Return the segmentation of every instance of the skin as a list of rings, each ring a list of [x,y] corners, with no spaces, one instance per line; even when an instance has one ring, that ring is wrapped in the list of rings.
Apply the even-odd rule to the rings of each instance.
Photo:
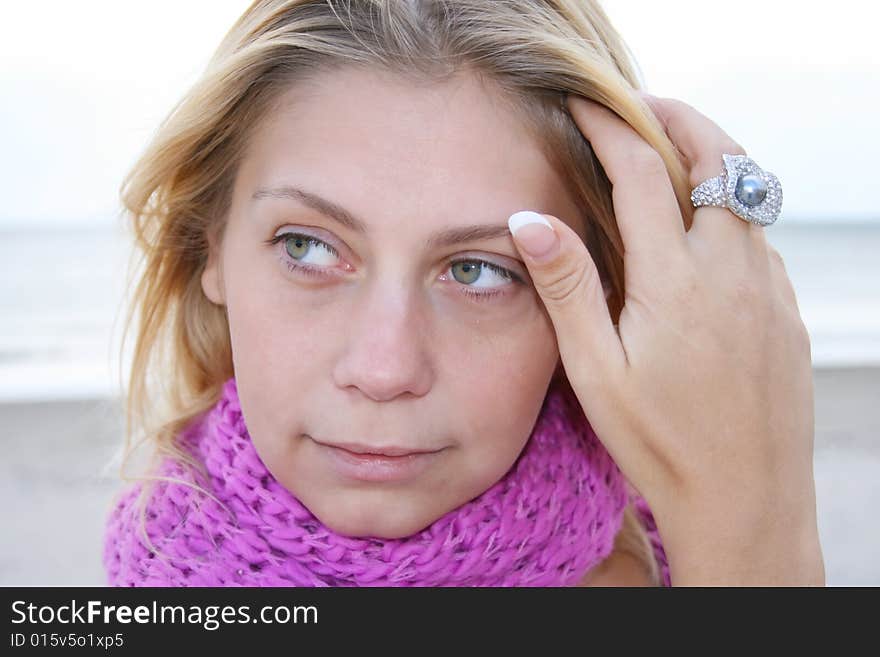
[[[531,433],[559,357],[553,326],[509,233],[438,248],[425,245],[434,231],[476,224],[506,226],[508,215],[525,208],[577,218],[576,206],[540,150],[516,118],[498,103],[497,91],[464,74],[447,84],[420,88],[380,72],[345,70],[325,74],[303,87],[291,88],[254,134],[236,177],[223,243],[213,244],[201,286],[210,300],[227,308],[241,408],[257,451],[271,473],[331,529],[345,535],[395,538],[413,534],[489,488],[509,470]],[[442,450],[425,473],[405,482],[364,482],[339,475],[315,441]],[[290,185],[318,194],[347,209],[366,225],[363,235],[293,198],[252,198],[257,190]],[[487,269],[469,277],[452,260],[478,258],[512,270],[523,282],[511,281]],[[287,238],[272,246],[266,242],[280,233],[301,232],[330,244],[338,253]],[[290,271],[284,259],[318,267],[318,277]],[[496,290],[506,293],[476,301],[463,292],[476,289],[476,293]]]
[[[633,555],[625,551],[616,549],[601,562],[589,570],[578,586],[583,587],[647,587],[653,585],[643,563]]]

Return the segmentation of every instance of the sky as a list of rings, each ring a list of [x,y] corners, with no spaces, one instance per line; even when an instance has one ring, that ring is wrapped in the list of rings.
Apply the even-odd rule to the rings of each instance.
[[[863,0],[828,2],[771,0],[728,3],[687,0],[603,0],[602,5],[634,53],[649,92],[686,101],[717,122],[764,168],[778,175],[784,190],[783,218],[792,221],[880,218],[876,198],[880,136],[875,117],[880,116],[880,53],[875,36],[880,9]],[[165,115],[198,76],[222,37],[250,2],[226,0],[153,0],[147,3],[130,0],[48,0],[38,3],[5,3],[0,32],[0,194],[0,226],[111,224],[117,213],[120,181]]]

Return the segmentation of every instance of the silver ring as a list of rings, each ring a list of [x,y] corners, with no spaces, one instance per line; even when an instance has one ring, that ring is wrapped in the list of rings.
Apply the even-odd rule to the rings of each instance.
[[[778,179],[774,174],[764,171],[750,158],[744,155],[723,154],[724,171],[721,175],[703,181],[691,192],[691,201],[694,207],[712,206],[728,208],[736,215],[742,219],[760,226],[766,226],[774,223],[780,216],[783,199],[782,189]]]

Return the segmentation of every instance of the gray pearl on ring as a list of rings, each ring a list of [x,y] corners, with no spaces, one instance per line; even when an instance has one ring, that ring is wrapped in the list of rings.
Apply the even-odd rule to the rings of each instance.
[[[766,182],[759,176],[754,174],[747,174],[739,177],[736,184],[735,195],[738,200],[745,205],[753,207],[759,205],[764,199],[767,193],[768,189]]]

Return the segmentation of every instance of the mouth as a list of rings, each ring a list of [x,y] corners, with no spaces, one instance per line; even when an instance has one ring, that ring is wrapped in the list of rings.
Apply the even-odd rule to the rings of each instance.
[[[389,445],[383,446],[374,446],[361,443],[324,443],[311,439],[319,448],[326,461],[338,475],[350,480],[358,480],[364,482],[388,482],[412,480],[427,471],[445,449],[428,450]]]
[[[359,443],[324,443],[326,446],[344,450],[353,454],[367,457],[371,456],[386,457],[403,457],[421,454],[426,454],[435,453],[441,450],[435,450],[417,449],[395,446],[372,446]]]

